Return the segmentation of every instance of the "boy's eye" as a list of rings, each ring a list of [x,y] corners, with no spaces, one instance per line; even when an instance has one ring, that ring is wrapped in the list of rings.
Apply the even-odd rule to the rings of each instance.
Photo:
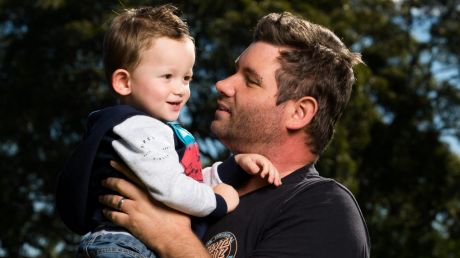
[[[164,78],[168,79],[172,78],[172,74],[167,74],[163,75]]]
[[[186,81],[191,81],[192,80],[192,76],[185,76],[184,79]]]

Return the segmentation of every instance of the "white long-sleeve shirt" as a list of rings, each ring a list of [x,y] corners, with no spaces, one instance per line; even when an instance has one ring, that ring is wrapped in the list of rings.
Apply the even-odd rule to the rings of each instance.
[[[190,215],[201,217],[208,215],[216,209],[216,197],[211,187],[222,182],[217,172],[217,168],[221,162],[214,163],[211,167],[203,169],[203,184],[185,175],[183,166],[181,165],[174,143],[174,132],[169,126],[154,118],[142,115],[136,115],[127,119],[113,128],[113,132],[121,138],[112,142],[113,147],[117,153],[122,159],[144,183],[152,197],[170,207]]]

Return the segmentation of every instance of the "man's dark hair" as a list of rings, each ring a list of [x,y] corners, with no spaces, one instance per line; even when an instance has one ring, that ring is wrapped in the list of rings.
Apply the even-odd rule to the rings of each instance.
[[[353,83],[355,79],[352,68],[355,64],[362,63],[360,54],[351,52],[333,32],[324,27],[310,22],[287,12],[269,14],[259,20],[254,33],[254,42],[260,41],[287,48],[280,52],[279,61],[281,66],[275,73],[279,94],[277,100],[277,105],[289,100],[297,100],[305,96],[312,96],[318,103],[318,109],[316,114],[309,125],[304,128],[309,137],[306,143],[311,147],[313,153],[318,154],[322,153],[333,137],[335,124],[340,117],[349,100]]]

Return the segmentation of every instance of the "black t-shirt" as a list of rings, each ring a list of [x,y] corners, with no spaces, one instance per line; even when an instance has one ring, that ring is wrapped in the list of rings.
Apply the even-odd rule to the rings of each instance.
[[[366,225],[358,205],[350,192],[343,186],[333,180],[320,177],[313,166],[306,166],[283,178],[283,184],[278,188],[274,186],[268,186],[243,196],[237,209],[211,225],[205,235],[203,241],[212,257],[274,257],[349,258],[369,257],[370,249],[370,243]]]

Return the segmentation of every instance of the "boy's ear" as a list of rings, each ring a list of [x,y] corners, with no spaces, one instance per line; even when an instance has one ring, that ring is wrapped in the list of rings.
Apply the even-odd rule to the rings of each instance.
[[[315,98],[310,96],[306,96],[297,100],[293,100],[288,103],[287,112],[288,110],[287,116],[288,114],[286,125],[287,129],[295,130],[303,128],[311,122],[316,113],[318,108],[318,104]]]
[[[122,96],[125,96],[130,94],[131,92],[130,75],[128,71],[124,69],[118,69],[112,73],[112,86],[114,91],[118,94]]]

